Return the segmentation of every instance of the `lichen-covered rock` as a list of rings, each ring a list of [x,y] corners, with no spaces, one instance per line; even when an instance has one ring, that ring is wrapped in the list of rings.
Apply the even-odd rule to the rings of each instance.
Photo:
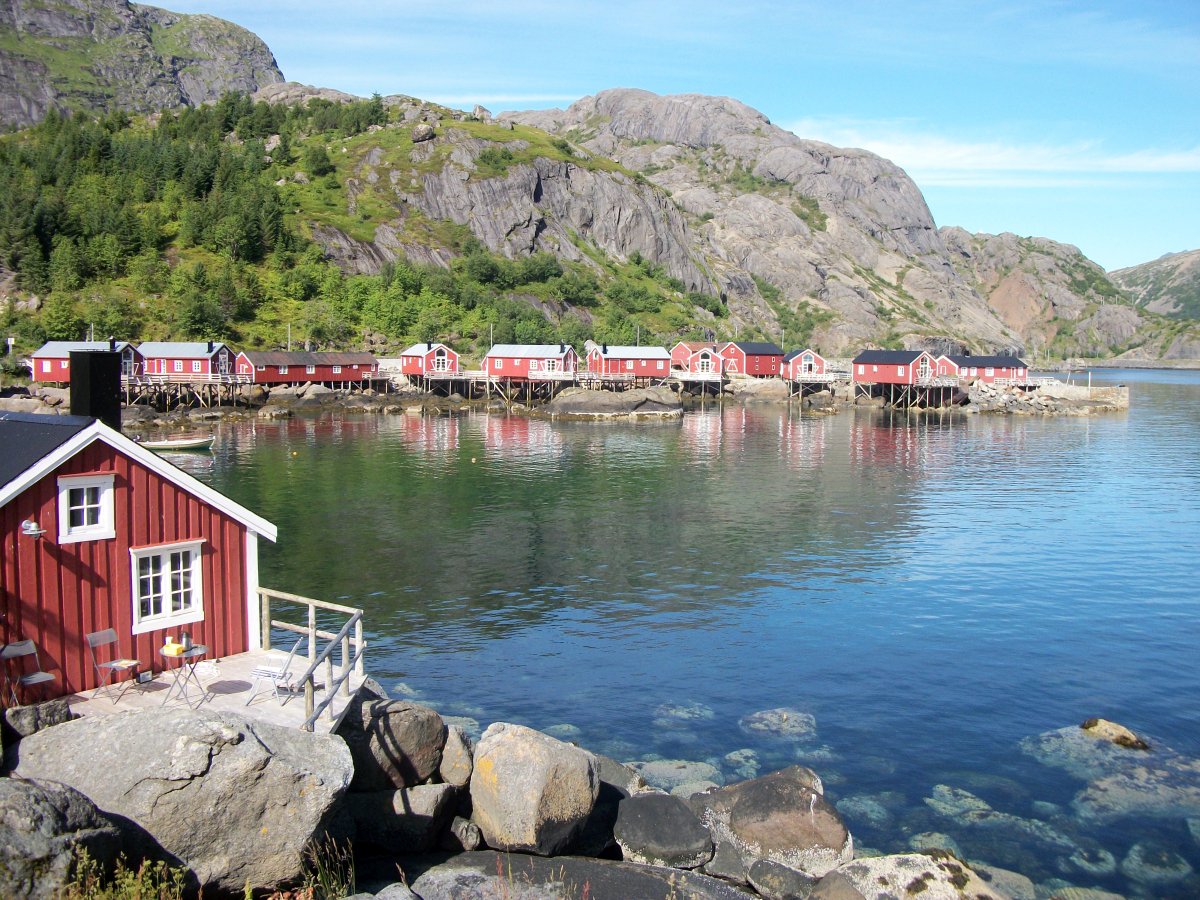
[[[935,785],[931,794],[924,802],[930,809],[962,826],[989,830],[1011,835],[1021,840],[1031,840],[1060,851],[1075,852],[1076,846],[1070,837],[1046,822],[996,810],[984,800],[965,790],[945,785]]]
[[[1161,888],[1184,880],[1193,873],[1193,868],[1187,860],[1169,848],[1150,842],[1140,842],[1133,845],[1120,864],[1120,870],[1128,879],[1148,888]]]
[[[66,698],[58,698],[43,703],[5,708],[4,713],[4,741],[6,745],[22,738],[27,737],[41,730],[72,720],[74,716],[71,712]]]
[[[899,854],[852,861],[837,867],[819,881],[811,896],[817,900],[852,899],[854,895],[847,893],[847,888],[854,889],[863,900],[892,900],[897,897],[920,897],[924,900],[1006,900],[1006,896],[987,884],[965,863],[949,854],[935,854]]]
[[[149,833],[166,851],[184,862],[211,891],[241,892],[246,882],[266,888],[300,876],[305,846],[322,834],[326,819],[349,785],[353,771],[350,753],[342,739],[249,720],[237,714],[175,708],[81,718],[34,734],[22,741],[15,775],[60,781],[80,791],[106,813],[127,817]]]
[[[365,700],[351,704],[336,732],[346,742],[353,756],[355,769],[352,791],[376,791],[414,786],[428,781],[438,770],[447,736],[447,726],[434,709],[406,700]]]
[[[515,850],[543,855],[554,855],[568,846],[593,809],[599,790],[599,780],[594,758],[585,751],[523,726],[505,723],[493,723],[483,734],[476,749],[470,788],[474,821],[480,828],[488,845],[496,849]]]
[[[632,862],[686,869],[697,868],[710,860],[713,854],[713,843],[707,830],[690,808],[679,798],[663,794],[644,793],[624,800],[619,806],[614,829],[614,836],[622,851],[623,858]]]
[[[795,766],[759,778],[691,797],[688,803],[698,814],[715,841],[731,843],[746,860],[765,859],[819,877],[853,857],[853,840],[834,807],[824,799],[819,778],[810,769]]]
[[[117,826],[98,810],[93,802],[74,788],[52,781],[32,779],[0,778],[0,896],[13,900],[47,900],[59,897],[71,879],[73,863],[78,852],[84,851],[103,868],[110,866],[122,850],[122,835]]]
[[[1135,750],[1150,750],[1149,744],[1124,726],[1101,718],[1089,718],[1082,723],[1081,728],[1092,737],[1102,740],[1106,740],[1123,748]]]

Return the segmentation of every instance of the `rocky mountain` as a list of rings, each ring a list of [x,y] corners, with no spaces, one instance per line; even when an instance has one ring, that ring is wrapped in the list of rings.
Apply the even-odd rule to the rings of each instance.
[[[1200,319],[1200,249],[1185,252],[1170,254],[1148,263],[1111,272],[1108,276],[1130,295],[1138,305],[1152,312],[1175,317]]]
[[[1024,340],[950,264],[950,254],[918,188],[899,167],[871,153],[804,140],[771,124],[765,116],[734,100],[696,95],[660,96],[637,90],[613,90],[580,100],[567,109],[506,113],[500,120],[540,127],[591,154],[606,156],[663,190],[684,218],[691,244],[689,251],[727,298],[734,326],[776,337],[789,328],[812,331],[812,342],[835,354],[871,343],[915,345],[929,339],[956,342],[981,350],[1021,349]]]
[[[138,113],[214,101],[227,91],[251,92],[284,79],[269,49],[257,36],[231,23],[207,15],[183,15],[119,0],[3,0],[0,4],[0,127],[23,127],[40,121],[50,109],[104,111],[115,107]]]

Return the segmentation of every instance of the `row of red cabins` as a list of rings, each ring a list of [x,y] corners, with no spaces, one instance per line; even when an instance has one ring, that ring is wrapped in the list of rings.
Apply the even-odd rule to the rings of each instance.
[[[122,356],[122,375],[128,378],[218,379],[270,385],[306,383],[360,384],[379,377],[379,362],[370,352],[234,351],[222,342],[146,342],[137,347],[127,342],[57,342],[48,343],[33,354],[30,365],[35,382],[69,383],[71,350],[118,350]],[[730,375],[783,378],[792,381],[828,380],[832,374],[825,358],[811,347],[787,353],[770,342],[678,342],[671,350],[650,346],[615,346],[588,341],[585,347],[586,371],[604,377],[621,376],[636,379],[662,379],[681,371],[698,378],[720,378]],[[1028,367],[1017,357],[1001,356],[934,355],[927,350],[866,350],[851,361],[850,379],[856,383],[918,385],[937,379],[977,379],[987,382],[1022,382],[1028,379]],[[573,347],[562,343],[541,345],[494,344],[482,361],[482,373],[493,378],[511,381],[572,376],[580,370],[580,358]],[[444,343],[426,341],[407,348],[399,355],[399,373],[415,378],[462,373],[459,354]]]

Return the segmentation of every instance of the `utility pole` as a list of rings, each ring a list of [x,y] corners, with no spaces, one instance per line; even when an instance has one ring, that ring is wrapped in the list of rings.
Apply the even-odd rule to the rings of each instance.
[[[287,325],[287,351],[291,352],[292,347],[291,328],[291,324],[290,321]]]

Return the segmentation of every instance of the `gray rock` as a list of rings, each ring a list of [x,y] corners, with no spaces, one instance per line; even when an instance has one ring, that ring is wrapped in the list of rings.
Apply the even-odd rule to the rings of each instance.
[[[422,853],[434,849],[452,821],[457,794],[455,788],[447,784],[431,784],[395,790],[348,794],[342,804],[350,811],[355,823],[359,843],[370,845],[394,854]]]
[[[933,850],[940,850],[948,852],[959,858],[965,858],[961,848],[955,839],[943,833],[937,832],[923,832],[910,836],[908,843],[909,848],[918,852]]]
[[[58,897],[70,880],[77,851],[84,851],[104,869],[112,865],[123,848],[122,835],[118,827],[96,808],[94,803],[75,789],[53,781],[0,778],[0,895],[11,900],[51,900]]]
[[[1077,848],[1071,838],[1048,823],[995,810],[987,802],[965,790],[944,785],[935,785],[931,796],[923,801],[930,809],[962,826],[982,829],[1007,834],[1021,840],[1031,840],[1053,849],[1074,852]]]
[[[809,896],[818,880],[815,876],[765,859],[759,859],[752,864],[747,873],[748,882],[760,895],[768,900],[803,900]]]
[[[1037,892],[1032,880],[1021,873],[973,861],[969,864],[973,871],[985,882],[1001,895],[1012,900],[1036,900]]]
[[[841,815],[852,822],[857,822],[879,828],[885,827],[891,819],[891,815],[887,808],[875,798],[868,795],[853,795],[837,801],[836,808]]]
[[[465,787],[469,784],[473,765],[473,743],[465,731],[458,725],[448,725],[446,739],[439,764],[439,776],[443,782],[461,788]]]
[[[933,853],[929,854],[900,854],[847,862],[833,870],[818,883],[811,896],[831,900],[835,897],[854,897],[844,892],[849,886],[867,900],[892,900],[897,897],[919,896],[931,898],[971,898],[975,900],[1006,900],[1005,896],[988,885],[966,864],[950,855]]]
[[[420,900],[405,884],[398,882],[389,885],[375,894],[375,900]]]
[[[699,761],[677,760],[648,760],[630,762],[628,766],[653,787],[669,792],[682,785],[699,782],[723,783],[723,778],[719,770],[710,763]]]
[[[670,795],[645,793],[624,800],[620,803],[613,832],[625,860],[639,863],[687,869],[697,868],[710,860],[713,854],[713,844],[707,829],[683,801]]]
[[[728,842],[720,842],[715,845],[713,856],[702,868],[705,874],[736,883],[747,883],[747,871],[741,855],[733,844]]]
[[[676,393],[665,387],[636,388],[624,391],[614,391],[572,387],[564,390],[555,396],[545,407],[545,413],[553,417],[573,419],[644,418],[674,418],[682,416],[682,402]]]
[[[235,714],[200,709],[134,711],[79,719],[38,733],[22,741],[16,775],[62,781],[87,795],[102,811],[132,819],[167,851],[183,861],[210,890],[240,892],[246,883],[267,887],[297,878],[302,871],[304,847],[321,833],[324,821],[348,787],[353,772],[350,752],[339,738],[252,721]]]
[[[819,877],[853,856],[853,841],[836,810],[822,795],[820,779],[810,769],[795,766],[759,778],[692,797],[688,803],[698,814],[715,841],[732,843],[745,860],[764,859]]]
[[[750,779],[758,776],[760,769],[760,763],[758,754],[754,749],[745,748],[728,753],[723,759],[734,775],[742,779]]]
[[[473,851],[484,848],[484,842],[481,830],[473,822],[460,816],[455,816],[452,821],[448,832],[442,844],[443,849]]]
[[[646,783],[635,771],[606,756],[593,755],[599,781],[597,797],[592,809],[570,848],[571,854],[585,856],[601,856],[615,844],[614,829],[620,805],[625,798],[648,790]]]
[[[425,142],[431,140],[435,137],[435,131],[433,127],[426,123],[419,123],[412,128],[411,139],[414,144]]]
[[[525,727],[506,723],[493,723],[484,733],[476,749],[470,788],[474,820],[481,830],[489,846],[499,849],[515,850],[552,856],[568,845],[592,812],[599,790],[599,778],[592,754]]]
[[[75,717],[71,712],[67,698],[63,697],[37,704],[5,708],[4,713],[4,745],[29,736],[44,729],[70,721]]]
[[[430,708],[407,700],[369,700],[352,702],[336,732],[348,745],[353,756],[355,769],[352,791],[375,791],[408,787],[428,781],[438,770],[447,737],[447,727],[437,712]]]
[[[1078,870],[1092,877],[1106,877],[1115,873],[1117,869],[1117,862],[1113,854],[1102,847],[1097,846],[1093,847],[1081,847],[1068,857],[1068,862]]]
[[[574,857],[543,858],[517,854],[485,852],[459,854],[427,870],[411,884],[413,892],[423,900],[494,900],[501,897],[510,900],[577,900],[582,896],[630,900],[747,900],[746,892],[719,880],[694,872],[622,862]]]

